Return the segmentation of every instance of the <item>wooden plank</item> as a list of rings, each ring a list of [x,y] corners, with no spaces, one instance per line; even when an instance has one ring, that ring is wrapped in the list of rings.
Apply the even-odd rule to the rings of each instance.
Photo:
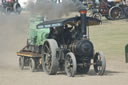
[[[32,57],[41,57],[41,54],[29,52],[17,52],[17,56],[21,56]]]

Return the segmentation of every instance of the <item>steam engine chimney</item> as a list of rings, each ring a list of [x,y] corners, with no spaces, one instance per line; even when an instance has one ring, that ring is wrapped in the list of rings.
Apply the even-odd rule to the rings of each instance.
[[[85,38],[87,37],[87,30],[86,26],[87,20],[86,15],[87,11],[84,7],[79,10],[80,14],[81,22],[81,29],[82,37]]]

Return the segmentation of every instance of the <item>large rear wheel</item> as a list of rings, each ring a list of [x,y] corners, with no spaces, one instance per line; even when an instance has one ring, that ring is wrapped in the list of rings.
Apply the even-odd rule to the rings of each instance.
[[[42,65],[43,63],[42,67],[43,65],[43,70],[50,75],[55,75],[57,73],[58,67],[58,61],[56,55],[56,50],[58,47],[57,42],[53,39],[48,39],[44,42],[43,49],[42,55],[43,53],[42,58]]]
[[[115,20],[120,19],[122,12],[121,8],[116,6],[115,6],[109,9],[109,17],[113,20]]]
[[[22,9],[19,3],[15,3],[13,7],[15,13],[20,14]]]

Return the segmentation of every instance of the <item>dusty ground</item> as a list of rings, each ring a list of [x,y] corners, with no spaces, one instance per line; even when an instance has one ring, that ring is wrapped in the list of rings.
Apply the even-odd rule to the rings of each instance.
[[[29,68],[22,71],[21,71],[18,66],[18,56],[16,56],[16,52],[22,48],[25,44],[27,35],[26,27],[27,29],[27,17],[23,15],[16,17],[14,21],[13,18],[14,18],[13,16],[3,19],[3,16],[1,16],[0,25],[1,25],[0,30],[0,85],[128,85],[128,63],[127,65],[124,61],[124,54],[123,56],[121,52],[120,54],[119,57],[115,55],[111,54],[111,52],[107,51],[110,49],[108,48],[103,49],[103,50],[106,56],[107,62],[107,67],[106,72],[104,76],[97,76],[94,72],[92,67],[91,70],[88,74],[81,75],[77,75],[74,78],[68,77],[64,74],[59,74],[51,76],[50,76],[43,72],[30,72]],[[125,27],[126,29],[128,25],[128,22],[120,20],[118,21],[110,21],[110,23],[107,23],[103,22],[102,26],[95,28],[102,28],[102,30],[106,30],[105,29],[104,27],[109,26],[114,24],[113,28],[114,27],[116,27],[115,23],[116,24],[121,27],[123,26],[119,25],[120,23],[125,24],[124,28]],[[102,43],[99,41],[94,39],[92,40],[97,42],[95,43]],[[105,45],[103,46],[101,46],[101,48],[107,46]],[[91,37],[94,36],[96,35],[91,35]],[[111,41],[113,40],[108,39]],[[110,50],[113,49],[112,47]]]

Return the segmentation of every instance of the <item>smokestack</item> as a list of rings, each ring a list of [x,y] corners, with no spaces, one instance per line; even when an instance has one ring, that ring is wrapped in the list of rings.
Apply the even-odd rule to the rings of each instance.
[[[80,14],[81,22],[81,29],[82,37],[86,38],[87,36],[87,30],[86,26],[87,20],[86,16],[87,10],[86,11],[85,7],[84,7],[79,10]]]

